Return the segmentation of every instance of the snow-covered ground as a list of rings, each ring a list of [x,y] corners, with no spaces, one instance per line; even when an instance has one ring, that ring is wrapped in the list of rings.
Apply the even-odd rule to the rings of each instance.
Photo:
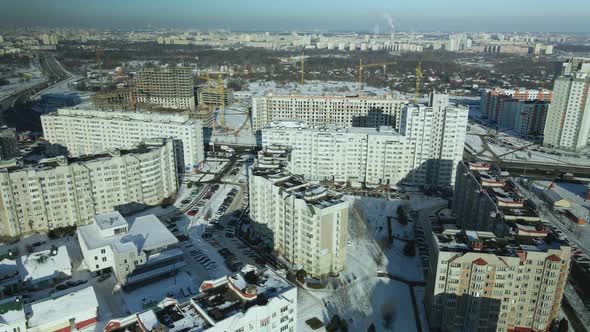
[[[0,86],[0,100],[8,96],[41,83],[47,80],[43,75],[41,71],[32,63],[29,68],[21,68],[14,74],[27,74],[31,76],[31,78],[27,80],[15,77],[7,78],[10,84],[2,86]]]
[[[480,157],[486,157],[492,160],[493,158],[492,153],[502,156],[502,160],[509,161],[527,161],[533,163],[537,163],[561,165],[565,165],[586,166],[590,164],[590,153],[586,152],[575,154],[544,147],[529,140],[518,137],[514,131],[498,131],[489,128],[479,123],[469,121],[465,145],[475,154],[479,154]],[[469,115],[478,118],[480,113],[476,111]],[[490,150],[481,153],[486,149],[486,143]],[[484,144],[483,139],[487,142]]]
[[[346,319],[349,331],[365,331],[373,323],[377,331],[417,331],[411,291],[415,293],[422,329],[427,328],[423,306],[424,289],[418,286],[413,287],[409,284],[425,282],[420,261],[418,256],[411,257],[403,255],[403,248],[407,240],[413,240],[413,222],[403,226],[397,220],[397,207],[403,204],[410,208],[428,208],[441,204],[441,200],[435,199],[413,198],[409,201],[347,196],[352,206],[349,215],[349,236],[347,251],[346,269],[336,278],[328,278],[325,289],[317,290],[301,289],[298,301],[299,308],[298,321],[299,330],[310,331],[305,321],[315,316],[327,324],[334,314],[338,314],[342,319]],[[387,218],[392,217],[391,222],[394,239],[390,245],[387,241]],[[377,277],[379,269],[402,279],[406,282]]]

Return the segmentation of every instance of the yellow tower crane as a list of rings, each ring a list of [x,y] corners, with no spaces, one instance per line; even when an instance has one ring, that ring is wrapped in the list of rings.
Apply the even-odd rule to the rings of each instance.
[[[215,72],[213,73],[208,73],[205,75],[199,75],[198,77],[207,81],[208,86],[211,91],[216,91],[218,95],[218,104],[220,112],[220,126],[223,128],[225,125],[225,116],[224,112],[225,102],[224,98],[225,90],[223,76],[227,73],[221,72]],[[212,78],[208,75],[212,75],[210,74],[218,75],[217,79]],[[215,88],[214,83],[216,86]]]
[[[300,71],[301,79],[301,85],[304,85],[304,61],[305,59],[304,54],[302,51],[301,60],[301,67]]]
[[[128,80],[127,82],[127,86],[129,98],[130,111],[135,112],[136,110],[137,104],[137,100],[136,89],[143,89],[143,88],[147,89],[148,98],[150,95],[152,90],[158,90],[160,89],[156,86],[148,86],[138,83],[137,83],[133,80]]]
[[[421,80],[423,76],[421,62],[418,62],[416,69],[416,81],[415,96],[414,103],[417,103],[417,101],[420,95]]]
[[[377,67],[383,66],[385,72],[387,64],[388,65],[397,64],[397,62],[387,62],[368,64],[364,64],[362,63],[362,59],[359,60],[358,71],[358,92],[359,96],[360,96],[363,89],[362,74],[362,72],[364,68]]]

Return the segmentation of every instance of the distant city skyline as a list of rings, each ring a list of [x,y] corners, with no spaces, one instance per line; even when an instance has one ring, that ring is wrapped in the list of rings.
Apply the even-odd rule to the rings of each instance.
[[[384,33],[395,31],[440,31],[447,32],[454,31],[477,32],[489,31],[500,32],[557,32],[590,33],[590,26],[586,23],[590,13],[590,4],[575,0],[552,1],[542,0],[526,0],[516,1],[498,0],[491,4],[484,4],[463,0],[446,1],[424,0],[409,2],[378,0],[352,1],[325,0],[321,1],[304,0],[295,2],[260,0],[253,2],[230,0],[211,2],[180,0],[167,1],[147,0],[114,1],[64,0],[47,1],[39,0],[12,0],[2,4],[0,15],[0,26],[28,26],[106,28],[177,28],[207,30],[212,29],[221,29],[237,31],[349,31]]]

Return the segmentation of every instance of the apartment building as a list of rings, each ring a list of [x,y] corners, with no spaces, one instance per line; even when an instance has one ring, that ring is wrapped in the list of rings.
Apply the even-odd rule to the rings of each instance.
[[[171,298],[166,298],[153,308],[122,318],[112,319],[105,325],[104,332],[120,332],[127,331],[131,332],[152,331],[161,326],[174,326],[174,331],[199,331],[222,332],[230,331],[275,332],[297,332],[297,288],[286,279],[284,274],[271,268],[259,269],[250,265],[245,265],[238,273],[213,280],[203,281],[199,289],[199,293],[184,303],[180,303]]]
[[[497,234],[503,234],[509,231],[506,227],[507,222],[517,225],[517,233],[523,236],[530,234],[547,234],[547,229],[541,224],[539,215],[536,206],[521,195],[515,183],[509,177],[509,173],[500,170],[497,166],[483,163],[471,163],[463,161],[458,164],[453,201],[453,212],[457,219],[457,225],[463,230],[493,231]]]
[[[311,275],[319,277],[337,274],[344,269],[346,258],[347,231],[349,202],[344,200],[338,195],[318,185],[313,185],[287,171],[287,161],[289,157],[289,149],[278,146],[268,146],[260,153],[257,161],[249,171],[250,215],[253,221],[254,234],[274,250],[275,253],[295,269],[304,269]]]
[[[513,233],[500,237],[488,232],[447,228],[441,232],[431,233],[430,254],[430,270],[427,281],[425,301],[428,322],[432,331],[496,331],[501,332],[530,331],[535,332],[548,331],[552,323],[559,317],[561,301],[569,273],[571,250],[569,246],[552,235],[540,235],[523,236]]]
[[[254,130],[259,130],[277,120],[298,120],[305,121],[309,127],[316,127],[328,124],[333,124],[339,127],[365,127],[392,126],[399,129],[400,113],[407,100],[384,98],[324,96],[279,96],[267,95],[252,98],[252,118]]]
[[[91,222],[95,214],[113,211],[117,207],[132,203],[158,205],[166,198],[175,194],[178,187],[177,168],[175,162],[175,146],[172,140],[159,139],[147,141],[142,145],[130,150],[116,150],[102,154],[69,159],[62,156],[44,159],[32,164],[25,164],[14,160],[0,164],[0,235],[14,237],[74,225],[82,225]]]
[[[262,146],[285,145],[292,149],[291,158],[287,168],[293,173],[301,175],[310,180],[332,180],[338,182],[359,182],[374,185],[395,185],[403,183],[422,185],[449,185],[453,184],[456,165],[462,158],[467,120],[467,108],[449,105],[447,96],[439,95],[432,98],[431,106],[411,105],[405,106],[400,115],[400,128],[399,132],[391,127],[383,126],[376,128],[341,128],[331,125],[309,128],[303,121],[276,121],[262,129]]]
[[[504,103],[518,101],[532,101],[536,100],[540,101],[551,102],[554,93],[550,90],[538,89],[540,90],[520,89],[497,89],[482,91],[480,105],[481,116],[497,123],[503,123],[503,125],[509,125],[511,124],[509,120],[503,118],[504,108]]]
[[[100,153],[112,149],[133,147],[143,140],[154,138],[170,138],[178,140],[179,153],[177,154],[178,164],[183,171],[196,170],[205,158],[204,151],[202,122],[198,120],[192,119],[189,114],[172,113],[111,111],[101,111],[86,107],[80,108],[68,108],[60,109],[55,113],[48,114],[41,116],[41,120],[45,139],[51,143],[61,145],[67,148],[71,156],[79,156]]]
[[[138,103],[142,103],[159,105],[165,108],[182,109],[186,109],[190,110],[195,108],[194,81],[191,69],[187,67],[160,67],[156,68],[145,68],[138,72],[136,78],[135,94]]]
[[[521,135],[532,135],[534,136],[543,135],[546,120],[550,103],[543,101],[534,100],[532,101],[519,101],[515,117],[513,129]]]
[[[590,59],[574,58],[563,64],[563,69],[561,74],[555,81],[553,90],[554,92],[553,102],[549,108],[544,133],[544,138],[543,145],[549,147],[574,151],[582,149],[586,147],[590,138],[590,100],[588,97],[590,90]]]
[[[179,247],[178,240],[161,222],[155,215],[149,215],[136,218],[133,222],[127,222],[119,212],[115,211],[94,216],[91,224],[82,226],[77,229],[78,239],[85,264],[89,271],[96,272],[111,270],[121,285],[128,286],[153,279],[173,272],[185,265],[182,251]]]

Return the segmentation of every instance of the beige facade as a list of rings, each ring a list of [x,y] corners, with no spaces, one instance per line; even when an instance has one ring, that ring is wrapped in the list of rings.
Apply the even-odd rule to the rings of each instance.
[[[279,147],[270,147],[261,153],[257,162],[250,170],[250,215],[254,222],[255,234],[272,247],[277,255],[283,258],[295,268],[303,268],[311,275],[320,277],[337,274],[344,269],[346,260],[348,209],[349,203],[338,196],[322,187],[312,185],[299,178],[292,175],[285,168],[289,150]]]
[[[45,232],[52,229],[74,225],[81,225],[90,222],[95,214],[112,211],[117,206],[132,203],[141,203],[149,205],[157,205],[164,199],[175,194],[178,185],[174,142],[170,140],[145,141],[145,145],[132,150],[117,150],[100,155],[69,159],[62,157],[44,159],[33,165],[21,165],[14,163],[0,169],[0,236],[16,237],[36,232]]]
[[[431,329],[443,331],[496,331],[500,332],[521,331],[547,331],[550,325],[559,315],[561,301],[569,272],[571,248],[560,241],[546,237],[539,237],[535,239],[514,237],[496,238],[493,233],[469,231],[447,230],[439,234],[432,234],[431,259],[425,299],[428,321]]]

